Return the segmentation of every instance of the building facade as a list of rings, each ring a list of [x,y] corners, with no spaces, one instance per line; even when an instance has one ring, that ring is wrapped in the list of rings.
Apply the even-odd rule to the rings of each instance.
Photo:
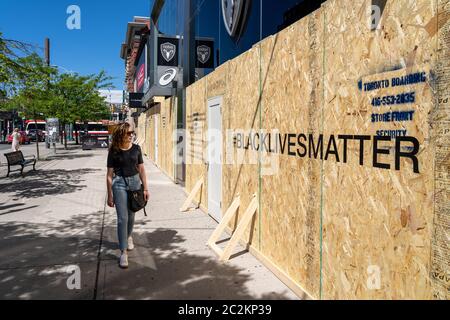
[[[178,39],[179,65],[170,68],[184,75],[170,86],[170,95],[151,97],[138,119],[139,140],[149,156],[164,172],[177,181],[177,167],[183,167],[186,193],[198,191],[193,201],[219,223],[229,208],[239,199],[236,217],[227,227],[230,233],[247,221],[241,243],[301,297],[305,294],[315,299],[449,299],[448,196],[449,139],[448,134],[449,113],[448,84],[450,65],[448,39],[450,28],[449,12],[448,1],[406,0],[399,1],[329,0],[316,7],[308,7],[305,1],[283,7],[263,1],[153,1],[150,36],[153,24],[159,35]],[[202,39],[213,40],[215,56],[214,68],[197,69],[196,61],[207,49],[197,50]],[[165,40],[158,49],[171,58],[173,43]],[[257,211],[250,221],[242,216],[257,201]],[[167,72],[168,79],[175,78],[173,73]]]
[[[254,0],[236,1],[236,8],[231,8],[232,1],[174,0],[152,0],[150,4],[150,18],[137,17],[128,25],[125,43],[122,45],[121,56],[126,62],[126,88],[129,93],[137,93],[132,97],[143,100],[139,109],[130,110],[129,115],[133,115],[136,122],[142,113],[154,113],[150,109],[159,106],[162,100],[173,106],[171,112],[176,120],[173,129],[177,132],[172,139],[176,144],[173,161],[174,169],[167,169],[178,183],[184,184],[186,176],[186,120],[186,88],[214,70],[227,61],[240,55],[267,36],[274,34],[319,8],[322,1],[305,0],[268,1]],[[159,56],[161,41],[156,39],[176,39],[175,51],[169,46],[166,52],[174,51],[175,65],[163,61],[164,68],[161,65]],[[174,81],[163,89],[159,83],[163,76],[170,77],[174,66],[178,74]],[[154,115],[145,121],[154,121],[158,115]],[[154,154],[159,153],[155,149]]]

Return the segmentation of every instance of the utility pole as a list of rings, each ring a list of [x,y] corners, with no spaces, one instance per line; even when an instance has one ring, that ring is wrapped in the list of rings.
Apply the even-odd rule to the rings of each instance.
[[[47,66],[50,66],[50,40],[51,39],[47,38],[45,40],[45,59]]]
[[[50,42],[49,38],[45,38],[45,45],[44,43],[45,51],[45,62],[48,67],[50,66]],[[40,160],[39,144],[39,140],[37,120],[37,113],[35,113],[34,116],[35,125],[36,133],[36,145],[37,155],[37,159]],[[48,91],[49,84],[48,80],[47,83],[47,89]]]
[[[48,67],[52,66],[51,65],[50,50],[50,39],[46,37],[45,42],[45,60]],[[53,144],[54,150],[55,155],[56,153],[56,136],[54,135],[50,136],[50,129],[47,133],[46,142],[47,148],[49,149],[51,148],[51,144]],[[48,79],[47,85],[47,89],[48,89],[50,85],[50,84]],[[49,124],[47,122],[46,129],[48,129],[49,128]],[[59,127],[59,123],[58,121],[58,125]]]

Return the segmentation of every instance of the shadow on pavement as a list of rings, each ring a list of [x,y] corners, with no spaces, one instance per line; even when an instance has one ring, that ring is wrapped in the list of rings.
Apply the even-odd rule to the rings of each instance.
[[[217,258],[209,256],[205,246],[204,255],[191,253],[180,245],[186,241],[176,230],[166,229],[157,229],[149,233],[142,232],[134,234],[135,250],[129,254],[130,269],[126,270],[118,269],[117,261],[111,260],[116,257],[110,253],[105,255],[110,261],[103,262],[101,268],[101,278],[105,279],[103,285],[99,287],[98,299],[105,299],[188,300],[213,300],[228,299],[245,300],[264,299],[268,300],[277,299],[287,299],[287,295],[278,293],[268,293],[257,297],[248,290],[246,283],[251,280],[252,275],[251,271],[225,263],[221,263]],[[104,234],[112,234],[116,232],[114,228],[107,228]]]
[[[90,214],[74,216],[69,219],[50,223],[0,223],[0,299],[92,299],[96,290],[98,299],[286,299],[284,294],[269,293],[262,296],[253,296],[246,287],[246,283],[251,279],[251,271],[227,264],[221,263],[216,259],[201,253],[189,252],[180,245],[186,241],[176,230],[164,229],[157,229],[150,232],[139,232],[134,234],[136,249],[130,253],[130,267],[127,271],[119,269],[117,261],[118,255],[114,215],[106,215],[105,228],[100,262],[98,258],[103,215],[101,211]],[[77,265],[81,270],[81,290],[67,290],[67,279],[71,276],[67,268],[71,265]]]
[[[16,208],[22,206],[26,205],[25,204],[20,203],[16,204],[6,205],[0,206],[0,211],[1,211],[9,209]]]
[[[46,161],[59,160],[72,160],[76,159],[89,158],[93,156],[93,154],[92,153],[82,154],[68,154],[60,153],[62,154],[50,155],[46,157]]]
[[[76,216],[70,219],[49,223],[6,223],[0,224],[0,254],[2,258],[0,262],[0,299],[53,299],[57,300],[66,299],[92,299],[97,269],[97,260],[102,219],[102,212],[96,212],[88,215]],[[67,281],[71,275],[67,268],[72,265],[77,265],[81,270],[81,290],[68,290]],[[114,245],[106,243],[104,245]]]
[[[8,215],[6,214],[11,214],[17,212],[24,212],[22,211],[33,209],[38,207],[40,206],[35,205],[34,206],[24,207],[19,209],[11,210],[5,212],[1,212],[3,210],[0,210],[0,217],[1,216]]]
[[[71,193],[81,190],[87,186],[81,184],[84,180],[83,176],[95,173],[102,170],[88,169],[65,170],[59,169],[54,170],[41,170],[26,172],[25,174],[25,178],[21,178],[19,173],[18,175],[13,175],[8,179],[2,179],[0,185],[0,193],[12,193],[14,197],[33,198],[40,198],[47,195],[59,195]]]

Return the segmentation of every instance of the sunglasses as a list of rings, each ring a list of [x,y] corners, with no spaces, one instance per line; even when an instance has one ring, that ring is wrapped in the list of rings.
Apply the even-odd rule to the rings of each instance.
[[[127,132],[128,137],[129,136],[133,136],[135,133],[135,131],[130,131],[132,132]]]

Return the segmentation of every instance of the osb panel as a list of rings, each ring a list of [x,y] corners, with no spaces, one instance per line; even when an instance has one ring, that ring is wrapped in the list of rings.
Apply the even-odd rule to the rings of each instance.
[[[155,114],[159,114],[161,110],[161,105],[157,105],[149,110],[147,113],[148,113],[148,127],[146,135],[146,143],[148,146],[149,151],[148,154],[149,158],[155,163],[157,162],[155,158]]]
[[[237,195],[241,195],[241,204],[235,219],[229,226],[234,229],[250,203],[254,194],[259,194],[259,169],[257,156],[246,150],[234,148],[232,138],[226,134],[228,130],[258,131],[260,126],[259,111],[259,94],[260,90],[259,63],[259,48],[255,47],[227,64],[226,93],[223,100],[222,115],[222,124],[224,132],[224,163],[222,169],[223,184],[222,188],[223,200],[223,214]],[[258,249],[260,245],[259,236],[259,213],[257,213],[246,232],[245,239]],[[238,157],[242,157],[243,161],[239,161]]]
[[[174,179],[173,172],[173,162],[174,142],[173,138],[174,122],[174,113],[175,107],[177,103],[177,98],[170,98],[165,100],[161,103],[161,107],[159,121],[159,135],[158,139],[159,143],[159,166],[170,178]]]
[[[157,100],[159,104],[144,113],[139,117],[137,134],[137,138],[141,146],[143,151],[153,162],[157,163],[158,167],[167,175],[174,180],[173,171],[173,155],[174,143],[173,139],[174,117],[174,113],[177,99],[175,98],[164,99],[160,98]],[[158,121],[158,159],[155,159],[155,119],[156,114]]]
[[[214,72],[210,74],[206,77],[207,87],[206,92],[207,90],[207,98],[209,99],[220,96],[224,96],[226,92],[227,85],[228,63],[225,63],[218,67]]]
[[[447,233],[449,224],[436,218],[448,217],[448,99],[447,86],[439,92],[438,110],[434,110],[436,100],[430,85],[430,73],[444,74],[449,79],[446,64],[436,72],[436,34],[440,35],[433,1],[423,0],[387,1],[380,30],[368,31],[370,1],[359,0],[351,3],[341,0],[330,1],[322,9],[261,43],[261,57],[258,45],[187,89],[188,128],[199,128],[194,123],[202,123],[199,154],[203,160],[206,149],[206,99],[224,93],[223,129],[243,130],[276,129],[282,134],[311,134],[316,138],[323,133],[325,153],[330,135],[365,135],[372,139],[364,144],[364,165],[359,165],[359,145],[352,141],[348,145],[347,163],[343,163],[342,152],[338,163],[335,154],[325,161],[281,155],[277,175],[263,175],[259,185],[259,166],[255,164],[228,164],[226,154],[223,169],[223,210],[227,208],[238,193],[242,196],[241,214],[261,185],[261,217],[252,228],[252,245],[316,298],[362,299],[377,298],[432,298],[430,274],[439,278],[448,276],[448,255],[442,254],[442,241],[433,240],[438,248],[431,252],[431,239]],[[403,130],[420,142],[420,174],[413,173],[411,160],[401,159],[399,172],[394,167],[392,141],[380,143],[390,155],[378,155],[379,162],[391,164],[388,170],[373,167],[373,138],[379,130]],[[427,72],[427,83],[363,92],[358,84],[401,76],[415,72]],[[371,98],[415,92],[415,103],[392,106],[372,107]],[[414,121],[380,122],[372,123],[371,114],[414,110]],[[204,164],[187,167],[187,188],[189,192],[198,177],[207,174]],[[260,84],[263,89],[261,123],[258,107]],[[219,83],[226,76],[225,85],[212,85],[209,92],[204,83]],[[449,287],[444,284],[443,290],[434,292],[434,297],[441,297]],[[207,206],[206,185],[202,197],[203,206]],[[343,140],[337,140],[337,150],[343,150]],[[245,151],[247,162],[256,152]],[[434,268],[436,258],[442,259],[440,268]],[[434,183],[443,191],[436,195]],[[439,119],[439,124],[434,131],[430,129]],[[187,147],[193,149],[194,144],[191,140]],[[440,171],[434,172],[435,162]],[[434,205],[438,213],[434,218]],[[432,203],[435,196],[439,203]],[[376,289],[378,276],[380,287]]]
[[[190,193],[198,180],[202,177],[204,182],[201,193],[196,196],[195,201],[205,208],[207,208],[207,167],[205,163],[205,159],[207,132],[207,115],[206,92],[206,79],[204,78],[191,85],[186,91],[186,148],[186,191]]]
[[[273,159],[275,172],[262,177],[261,212],[262,217],[261,252],[299,284],[314,297],[319,297],[320,227],[319,223],[320,185],[320,163],[287,155],[286,151],[278,157],[267,153],[267,160]],[[321,34],[320,11],[316,12],[274,36],[262,42],[263,107],[262,126],[265,132],[274,134],[277,130],[281,135],[300,133],[318,133],[320,129],[321,115],[321,73],[322,69],[321,48]]]
[[[136,132],[136,139],[137,143],[141,146],[142,151],[145,152],[144,149],[144,143],[143,143],[145,139],[145,122],[146,116],[145,114],[141,114],[138,119],[136,128],[134,128]]]
[[[349,2],[336,0],[327,2],[325,6],[325,70],[324,145],[327,146],[330,135],[368,135],[372,140],[365,143],[364,156],[364,166],[359,163],[360,143],[355,141],[348,142],[348,162],[343,164],[343,141],[339,140],[337,144],[341,159],[339,164],[333,154],[324,164],[323,187],[323,299],[430,299],[430,240],[433,217],[434,177],[433,170],[434,154],[430,139],[430,120],[428,115],[433,106],[433,97],[430,82],[398,87],[392,87],[366,92],[357,85],[360,80],[364,84],[380,80],[387,80],[417,72],[426,72],[429,81],[432,57],[435,53],[435,38],[431,38],[425,27],[433,19],[433,1],[425,0],[388,1],[384,10],[380,30],[370,31],[366,13],[372,2],[361,0]],[[419,158],[420,174],[414,173],[411,161],[402,159],[400,171],[394,169],[395,142],[383,142],[379,144],[389,151],[389,155],[378,155],[379,161],[390,165],[390,169],[375,168],[373,164],[373,138],[379,130],[407,130],[406,135],[417,138],[421,145]],[[372,98],[396,95],[415,91],[415,102],[408,104],[372,107]],[[393,111],[414,111],[413,121],[372,122],[372,114],[388,113]]]
[[[155,162],[155,140],[154,133],[155,127],[154,118],[152,114],[150,115],[149,116],[148,123],[149,123],[148,127],[146,145],[147,143],[149,151],[148,153],[148,157],[154,162]]]
[[[431,274],[433,299],[450,300],[450,254],[448,237],[450,225],[450,181],[449,177],[450,169],[450,58],[450,1],[446,0],[438,0],[438,7],[437,24],[430,24],[438,27],[437,33],[438,41],[438,51],[435,74],[437,75],[436,87],[437,95],[437,104],[431,115],[433,123],[432,129],[432,133],[435,143],[435,217],[433,222],[434,226],[432,241],[432,250],[431,257],[432,265]]]

